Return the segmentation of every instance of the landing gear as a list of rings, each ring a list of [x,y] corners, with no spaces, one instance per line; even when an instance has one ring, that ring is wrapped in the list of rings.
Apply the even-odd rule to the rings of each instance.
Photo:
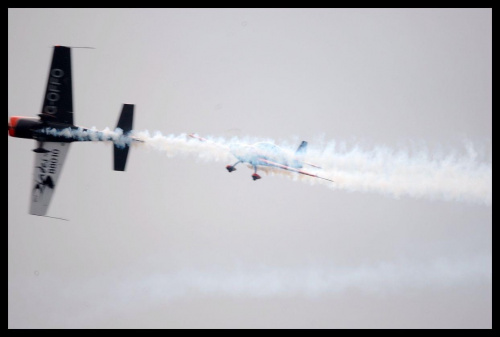
[[[52,151],[43,148],[43,145],[44,143],[40,141],[38,143],[38,148],[32,150],[36,153],[47,153]]]
[[[257,172],[257,168],[258,167],[254,166],[254,174],[252,174],[252,179],[255,181],[262,178],[261,177],[261,176],[256,173]]]
[[[262,178],[261,177],[261,176],[257,174],[257,166],[255,165],[253,165],[254,169],[254,174],[252,174],[252,178],[254,181]],[[227,165],[226,168],[228,172],[232,172],[236,170],[235,166],[241,162],[243,161],[239,161],[232,165]]]
[[[232,172],[236,170],[235,166],[242,161],[239,161],[237,162],[233,165],[227,165],[226,168],[228,171],[228,172]]]
[[[48,150],[47,150],[41,147],[37,148],[32,150],[36,153],[47,153],[52,151]]]

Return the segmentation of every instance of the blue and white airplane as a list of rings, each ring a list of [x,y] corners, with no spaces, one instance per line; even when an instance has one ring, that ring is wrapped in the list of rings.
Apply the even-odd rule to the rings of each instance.
[[[257,172],[258,167],[260,166],[277,168],[334,182],[333,180],[319,176],[313,173],[302,170],[303,166],[310,166],[316,168],[320,168],[319,166],[305,162],[303,158],[307,150],[307,141],[302,141],[298,148],[293,154],[272,143],[266,142],[260,142],[253,144],[232,143],[228,146],[228,150],[239,160],[232,165],[226,165],[227,172],[232,172],[236,170],[235,166],[240,163],[247,163],[253,167],[254,171],[252,178],[254,181],[262,178]],[[208,140],[195,134],[189,134],[190,137],[203,141],[208,141]]]

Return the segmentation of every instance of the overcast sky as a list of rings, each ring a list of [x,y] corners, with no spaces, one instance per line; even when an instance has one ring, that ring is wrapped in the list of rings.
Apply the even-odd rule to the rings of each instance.
[[[95,47],[72,50],[74,109],[74,124],[101,129],[115,127],[122,103],[136,104],[135,130],[177,135],[194,132],[202,136],[274,139],[276,143],[297,145],[306,139],[312,151],[337,145],[328,155],[331,162],[345,157],[349,167],[338,173],[336,187],[281,175],[265,175],[254,183],[251,170],[242,165],[230,174],[223,168],[234,161],[203,160],[193,154],[172,156],[145,145],[131,149],[126,172],[112,172],[112,145],[99,143],[72,143],[47,215],[70,221],[28,215],[34,157],[35,141],[8,138],[8,328],[492,328],[492,221],[491,186],[469,198],[478,186],[491,181],[492,95],[492,9],[8,9],[8,115],[36,116],[40,111],[54,45]],[[373,158],[370,151],[380,148],[406,154],[410,164],[425,151],[430,159],[422,168],[434,169],[432,158],[452,157],[451,166],[469,162],[465,181],[453,174],[438,181],[451,182],[465,198],[414,191],[429,174],[420,167],[400,167],[402,156],[389,157],[373,177],[363,174]],[[406,171],[399,189],[385,190],[388,184],[369,185],[381,173],[389,178]],[[357,174],[368,182],[358,185]]]

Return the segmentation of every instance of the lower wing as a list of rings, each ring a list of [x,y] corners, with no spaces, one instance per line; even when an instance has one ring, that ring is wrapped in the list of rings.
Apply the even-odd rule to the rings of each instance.
[[[301,174],[307,175],[313,177],[326,180],[333,182],[335,182],[333,180],[319,176],[315,174],[311,173],[301,170],[288,166],[277,163],[263,158],[259,158],[259,161],[265,162],[266,164],[283,169]]]
[[[33,187],[31,193],[30,214],[37,215],[45,215],[58,180],[70,143],[58,142],[38,142],[38,147],[35,154],[35,163],[33,179]]]

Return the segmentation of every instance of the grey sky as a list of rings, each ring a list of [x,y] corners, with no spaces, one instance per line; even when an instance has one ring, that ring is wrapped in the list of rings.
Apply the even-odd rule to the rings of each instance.
[[[263,174],[263,179],[253,182],[246,166],[228,175],[225,162],[205,161],[193,156],[172,156],[144,147],[132,148],[125,173],[112,171],[112,146],[98,143],[72,143],[48,215],[70,219],[70,222],[28,215],[34,141],[8,138],[8,252],[8,328],[203,328],[207,327],[294,328],[492,328],[492,206],[487,204],[407,196],[397,198],[383,193],[339,189]],[[480,162],[491,163],[492,113],[492,9],[8,9],[8,115],[37,116],[41,107],[53,45],[90,46],[97,49],[72,49],[75,124],[100,129],[115,126],[122,103],[136,103],[135,130],[160,131],[163,135],[196,132],[201,135],[269,138],[296,145],[304,138],[316,149],[333,141],[367,149],[381,145],[391,149],[426,148],[432,153],[465,153],[464,142],[473,143]]]

